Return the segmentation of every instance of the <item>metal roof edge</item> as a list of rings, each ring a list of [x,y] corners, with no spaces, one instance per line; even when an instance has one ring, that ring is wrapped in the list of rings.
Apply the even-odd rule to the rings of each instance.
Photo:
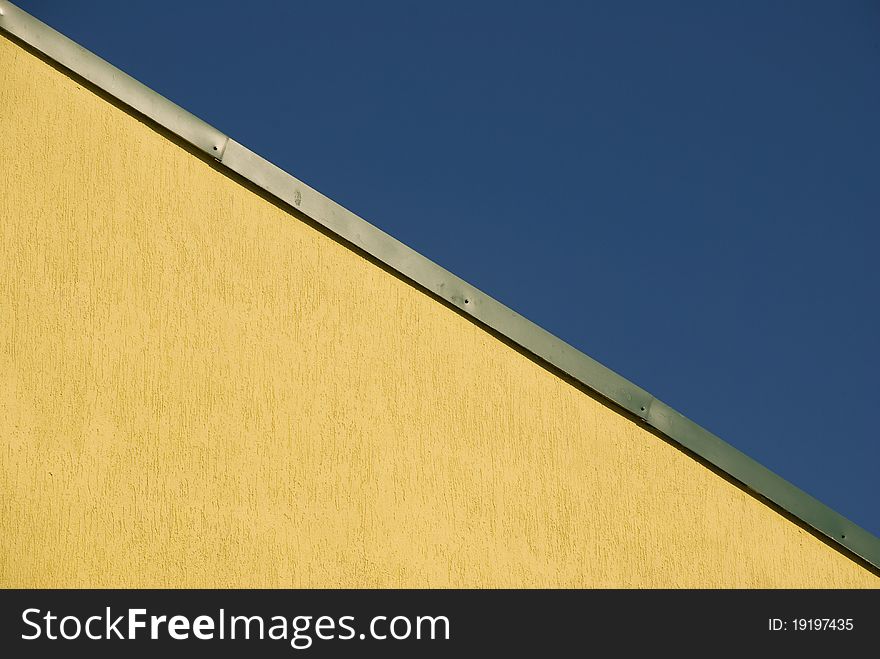
[[[253,152],[9,2],[0,0],[0,28],[172,133],[340,237],[466,314],[640,419],[660,433],[696,455],[880,571],[880,539],[773,472],[626,379],[479,290]]]

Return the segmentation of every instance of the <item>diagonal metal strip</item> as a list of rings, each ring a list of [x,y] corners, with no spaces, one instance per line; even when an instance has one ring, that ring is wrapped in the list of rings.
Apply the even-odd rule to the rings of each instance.
[[[880,539],[871,534],[632,383],[305,184],[7,1],[0,0],[0,28],[177,136],[329,230],[333,234],[371,255],[404,277],[446,301],[464,313],[639,418],[677,444],[694,453],[765,499],[880,570]]]

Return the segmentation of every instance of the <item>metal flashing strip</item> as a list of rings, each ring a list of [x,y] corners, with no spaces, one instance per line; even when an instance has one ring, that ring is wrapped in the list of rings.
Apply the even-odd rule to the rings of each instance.
[[[0,28],[192,145],[230,169],[423,288],[640,419],[653,428],[874,567],[880,570],[880,539],[871,534],[616,373],[556,337],[238,143],[10,3],[0,0]]]

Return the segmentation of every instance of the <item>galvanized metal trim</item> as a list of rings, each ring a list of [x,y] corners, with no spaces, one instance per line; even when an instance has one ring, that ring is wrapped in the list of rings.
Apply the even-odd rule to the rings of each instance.
[[[8,2],[0,0],[0,29],[8,32],[118,100],[217,160],[225,166],[315,221],[340,238],[371,255],[395,271],[637,417],[656,430],[876,568],[880,569],[880,539],[852,522],[619,375],[446,270],[189,113]]]

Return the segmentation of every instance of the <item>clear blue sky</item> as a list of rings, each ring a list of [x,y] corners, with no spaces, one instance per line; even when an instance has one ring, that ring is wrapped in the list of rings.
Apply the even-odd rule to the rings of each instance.
[[[17,4],[223,131],[646,389],[875,534],[880,534],[880,444],[878,434],[880,183],[880,3],[869,1],[591,2],[187,2],[175,3],[17,1]]]

